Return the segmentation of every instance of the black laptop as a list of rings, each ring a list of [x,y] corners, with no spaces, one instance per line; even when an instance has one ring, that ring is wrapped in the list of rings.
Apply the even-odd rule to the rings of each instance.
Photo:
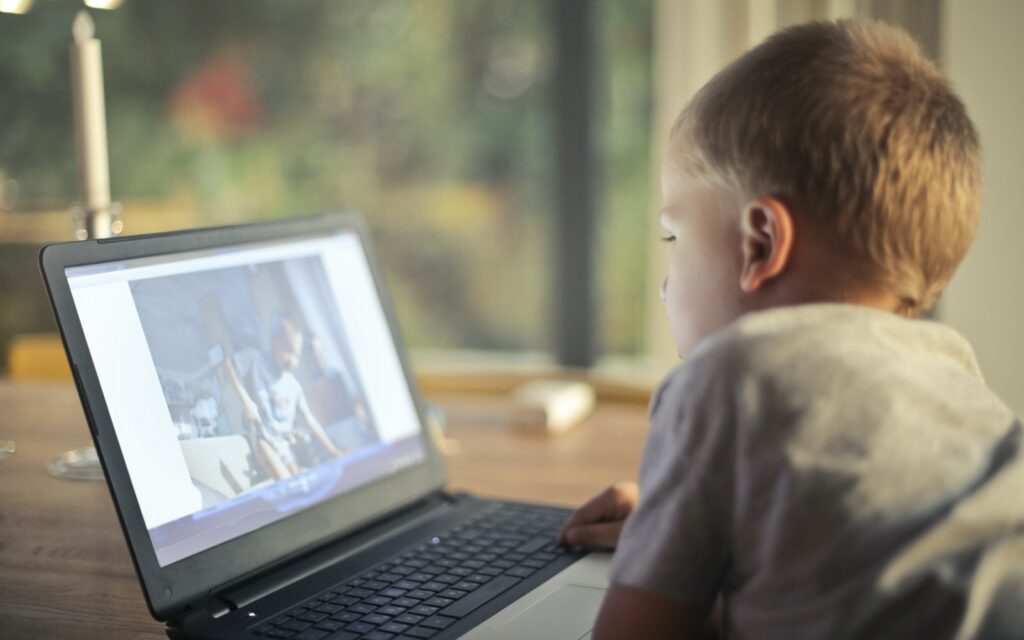
[[[332,214],[289,221],[52,245],[41,252],[42,270],[85,412],[150,611],[172,638],[287,638],[309,640],[587,637],[607,583],[607,556],[558,547],[554,536],[569,511],[554,507],[491,500],[446,492],[444,465],[424,424],[424,414],[364,223],[355,214]]]

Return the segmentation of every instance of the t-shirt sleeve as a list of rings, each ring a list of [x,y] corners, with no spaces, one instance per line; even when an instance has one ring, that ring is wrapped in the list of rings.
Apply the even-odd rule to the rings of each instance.
[[[676,599],[710,606],[720,591],[730,555],[730,526],[733,500],[734,410],[730,386],[718,376],[684,365],[675,371],[654,395],[651,406],[650,429],[640,469],[640,502],[626,523],[613,559],[612,580],[617,583],[653,592]]]

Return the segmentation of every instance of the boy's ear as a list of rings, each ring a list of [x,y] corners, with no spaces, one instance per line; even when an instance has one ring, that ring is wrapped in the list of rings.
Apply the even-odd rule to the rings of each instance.
[[[789,263],[794,243],[793,217],[788,207],[774,198],[762,197],[748,203],[741,214],[741,236],[743,260],[740,284],[742,290],[747,293],[753,293],[761,289],[769,281],[783,273]]]

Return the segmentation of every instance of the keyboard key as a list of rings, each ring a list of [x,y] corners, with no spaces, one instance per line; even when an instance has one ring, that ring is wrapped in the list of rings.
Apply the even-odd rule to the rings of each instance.
[[[324,630],[329,631],[335,631],[344,627],[346,622],[343,622],[331,619],[327,619],[315,625],[315,628]]]
[[[378,631],[373,631],[363,636],[362,640],[391,640],[395,637],[394,634],[381,631],[377,630]]]
[[[425,615],[418,615],[411,613],[405,613],[395,618],[395,622],[411,625],[415,625],[424,619]],[[427,607],[433,611],[429,611],[426,615],[432,615],[438,609]]]
[[[462,598],[468,594],[468,592],[456,589],[447,589],[439,594],[440,597],[449,598],[453,600],[457,600]]]
[[[432,591],[441,591],[447,588],[449,584],[453,584],[455,582],[447,583],[439,581],[431,581],[420,585],[421,589]],[[452,578],[456,578],[453,575]]]
[[[412,598],[406,596],[394,600],[391,605],[403,607],[414,607],[420,604],[420,600]]]
[[[433,628],[439,630],[443,630],[458,620],[453,618],[440,615],[436,615],[426,619],[420,623],[421,627]]]
[[[312,626],[312,623],[298,620],[290,620],[277,626],[283,629],[294,631],[302,631]]]
[[[438,607],[427,605],[420,605],[410,609],[410,613],[418,615],[426,616],[430,616],[439,611]]]
[[[315,611],[323,613],[330,615],[338,612],[344,609],[343,607],[336,604],[327,603],[323,603],[316,607]]]
[[[297,620],[301,620],[309,622],[314,623],[318,622],[328,617],[328,614],[314,611],[308,611],[296,617]]]
[[[383,582],[378,580],[371,580],[364,583],[363,588],[367,589],[378,590],[382,589],[388,586],[388,583]]]
[[[373,592],[369,590],[362,588],[354,588],[349,591],[347,595],[360,598],[364,598],[373,594]]]
[[[377,607],[370,604],[361,603],[348,607],[347,611],[363,614],[367,614],[373,612]]]
[[[453,589],[461,590],[466,592],[475,590],[481,585],[475,582],[466,581],[462,581],[453,585]]]
[[[330,620],[336,620],[344,623],[353,622],[359,619],[363,614],[358,612],[350,611],[346,611],[333,615]]]
[[[412,637],[426,639],[436,635],[437,630],[420,626],[419,626],[408,629],[404,634]]]
[[[507,575],[523,578],[527,577],[533,574],[536,570],[525,567],[517,567],[507,571],[506,574]]]
[[[421,588],[411,591],[406,594],[408,597],[420,599],[426,599],[434,596],[436,592],[430,590],[426,590]]]
[[[376,606],[382,606],[387,605],[392,602],[392,598],[381,595],[376,595],[365,599],[364,602],[365,603]]]
[[[293,640],[324,640],[329,634],[329,632],[317,629],[308,629],[292,637]]]
[[[345,629],[347,631],[357,633],[367,633],[375,629],[375,625],[366,622],[360,621],[349,624]]]
[[[392,605],[388,605],[380,608],[375,612],[389,616],[396,616],[405,613],[407,609],[406,608]]]
[[[506,575],[496,578],[457,602],[440,610],[442,615],[460,618],[465,616],[510,588],[521,581],[517,578]]]
[[[357,598],[347,595],[343,595],[332,599],[330,602],[333,604],[341,606],[348,606],[356,603],[358,600]]]
[[[405,589],[396,588],[392,587],[393,588],[388,588],[380,592],[380,595],[385,596],[391,598],[395,598],[403,596],[407,594],[409,590]]]
[[[445,585],[453,584],[459,581],[463,577],[449,573],[437,576],[436,575],[434,582],[441,583]],[[447,587],[442,585],[442,590]]]
[[[552,539],[545,536],[546,537],[535,537],[527,541],[518,547],[516,551],[520,553],[531,554],[538,551],[549,543]]]
[[[411,625],[394,622],[390,622],[380,627],[380,631],[382,631],[395,634],[404,632]]]
[[[364,616],[360,621],[376,625],[381,625],[387,623],[392,619],[390,617],[382,614],[375,613]]]
[[[425,601],[425,604],[429,606],[435,606],[441,608],[449,606],[454,601],[450,599],[442,597],[434,597]]]
[[[378,580],[389,583],[393,583],[399,581],[404,577],[402,575],[390,572],[387,573],[384,573],[378,576]]]
[[[418,588],[424,581],[415,581],[406,579],[395,582],[392,586],[391,584],[392,588],[410,590]]]

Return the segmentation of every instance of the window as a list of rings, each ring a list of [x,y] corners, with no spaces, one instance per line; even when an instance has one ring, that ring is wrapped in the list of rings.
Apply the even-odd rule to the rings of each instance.
[[[182,1],[128,0],[116,11],[92,12],[103,47],[112,194],[121,204],[127,233],[232,223],[343,208],[361,210],[370,220],[406,337],[413,349],[551,352],[555,167],[552,80],[554,32],[548,0],[346,0]],[[25,275],[39,243],[69,239],[66,211],[77,195],[67,58],[71,24],[78,2],[37,2],[25,16],[0,15],[0,121],[6,125],[0,140],[1,273],[20,273],[1,294],[21,303],[1,305],[0,342],[16,332],[46,328],[48,315],[37,278]],[[600,350],[626,355],[638,349],[642,320],[644,225],[632,222],[647,217],[651,1],[595,1],[595,137],[600,190],[597,194]]]

